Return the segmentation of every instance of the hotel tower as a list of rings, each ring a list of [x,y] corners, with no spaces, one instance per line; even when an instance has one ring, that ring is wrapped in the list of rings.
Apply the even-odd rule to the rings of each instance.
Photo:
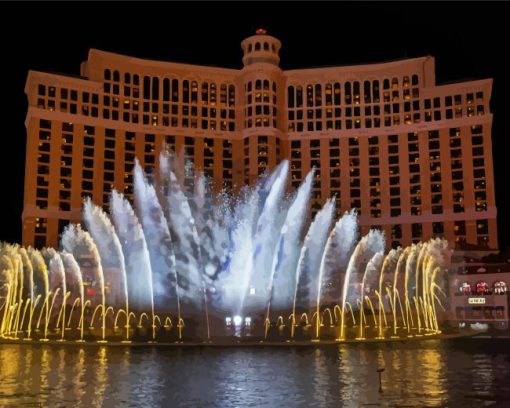
[[[213,179],[216,187],[236,191],[285,159],[289,160],[291,169],[289,191],[300,184],[310,169],[316,168],[310,213],[314,215],[329,196],[336,195],[337,216],[352,208],[358,209],[362,234],[374,226],[385,231],[388,247],[403,246],[435,236],[443,236],[458,248],[498,248],[491,140],[492,115],[489,107],[492,79],[436,85],[434,57],[429,56],[374,64],[291,70],[282,70],[279,65],[280,41],[260,29],[241,43],[243,69],[231,69],[147,60],[91,49],[79,76],[30,71],[26,83],[28,110],[26,118],[27,140],[23,222],[23,245],[58,246],[59,235],[67,223],[80,221],[83,198],[90,195],[94,202],[107,208],[110,190],[114,188],[133,199],[132,170],[136,157],[148,173],[154,173],[161,148],[180,152]]]

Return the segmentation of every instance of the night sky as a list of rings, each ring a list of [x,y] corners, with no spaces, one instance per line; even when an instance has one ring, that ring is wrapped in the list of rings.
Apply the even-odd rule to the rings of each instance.
[[[87,59],[89,47],[148,59],[236,68],[242,67],[240,42],[261,26],[282,42],[280,66],[284,69],[358,64],[431,55],[436,58],[436,78],[438,83],[468,79],[494,78],[491,109],[494,115],[493,144],[500,249],[510,246],[510,231],[505,227],[510,221],[510,198],[506,197],[510,141],[505,133],[505,118],[510,110],[510,71],[507,64],[510,34],[510,7],[504,4],[432,3],[419,5],[394,3],[390,6],[386,3],[274,3],[121,3],[58,3],[2,4],[0,10],[3,20],[0,29],[2,41],[0,71],[3,79],[0,94],[2,118],[2,143],[0,165],[2,177],[0,240],[20,243],[26,139],[24,123],[27,107],[24,89],[27,74],[29,69],[59,73],[79,74],[80,63]]]

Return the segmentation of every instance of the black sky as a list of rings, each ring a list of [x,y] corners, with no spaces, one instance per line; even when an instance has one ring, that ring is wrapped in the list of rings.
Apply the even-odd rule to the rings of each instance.
[[[507,183],[510,141],[505,133],[505,119],[510,107],[510,71],[507,64],[510,34],[510,7],[500,3],[374,3],[294,2],[157,3],[42,3],[0,4],[0,12],[3,22],[0,26],[1,54],[0,72],[3,80],[0,93],[2,132],[0,169],[2,176],[0,240],[20,242],[26,136],[24,124],[27,106],[24,87],[28,69],[79,75],[80,62],[86,60],[89,47],[149,59],[237,68],[242,67],[240,42],[261,26],[282,42],[281,67],[285,69],[378,62],[393,59],[431,55],[436,58],[436,78],[438,83],[466,79],[494,78],[491,110],[494,114],[493,145],[500,247],[510,246],[510,232],[506,227],[510,218],[510,200],[505,193]]]

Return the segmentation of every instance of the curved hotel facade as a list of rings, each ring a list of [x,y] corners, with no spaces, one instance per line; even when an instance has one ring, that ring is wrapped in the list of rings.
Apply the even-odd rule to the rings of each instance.
[[[69,221],[80,222],[83,197],[90,195],[97,204],[108,206],[108,195],[112,187],[132,198],[132,168],[136,157],[149,174],[156,168],[160,149],[165,148],[181,152],[214,180],[217,189],[223,186],[236,191],[285,159],[291,161],[290,189],[297,187],[312,167],[316,169],[313,193],[312,216],[330,196],[336,195],[337,215],[352,208],[359,209],[362,233],[375,226],[385,231],[388,246],[406,245],[435,236],[444,236],[458,248],[497,249],[497,234],[491,139],[492,114],[489,107],[492,79],[436,85],[434,58],[430,56],[376,64],[292,70],[282,70],[279,66],[280,41],[258,29],[257,34],[242,41],[243,68],[239,70],[146,60],[91,49],[79,77],[30,71],[25,88],[29,105],[26,121],[27,149],[23,219],[23,245],[57,246],[59,233]]]

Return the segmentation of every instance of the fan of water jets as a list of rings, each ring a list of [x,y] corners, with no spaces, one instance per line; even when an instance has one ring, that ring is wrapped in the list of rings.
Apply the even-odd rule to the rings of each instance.
[[[0,249],[0,270],[4,296],[33,303],[49,301],[48,294],[60,291],[62,296],[55,306],[66,301],[66,296],[84,301],[83,282],[88,281],[101,299],[104,319],[107,306],[138,311],[163,310],[175,313],[207,311],[208,307],[222,314],[239,315],[252,310],[267,310],[267,319],[273,311],[292,310],[295,319],[296,310],[317,310],[318,316],[322,300],[341,305],[342,314],[350,307],[351,311],[363,305],[365,296],[371,296],[378,305],[380,322],[382,310],[390,303],[394,314],[398,300],[408,315],[412,302],[419,298],[425,303],[428,286],[436,283],[422,278],[435,274],[437,266],[445,266],[449,254],[444,240],[436,240],[383,254],[385,239],[381,232],[373,230],[359,240],[356,211],[347,212],[335,223],[335,198],[328,199],[311,223],[307,216],[314,174],[312,169],[294,194],[285,194],[290,164],[284,160],[272,173],[263,175],[253,187],[244,186],[236,198],[223,191],[214,195],[210,180],[183,159],[164,152],[160,156],[157,177],[147,178],[137,160],[134,169],[134,206],[120,193],[112,190],[109,215],[89,199],[85,200],[83,210],[84,229],[81,225],[69,225],[62,234],[60,252],[48,248],[41,251],[4,244]],[[184,178],[194,178],[194,191],[184,189]],[[405,299],[397,299],[399,291]]]

